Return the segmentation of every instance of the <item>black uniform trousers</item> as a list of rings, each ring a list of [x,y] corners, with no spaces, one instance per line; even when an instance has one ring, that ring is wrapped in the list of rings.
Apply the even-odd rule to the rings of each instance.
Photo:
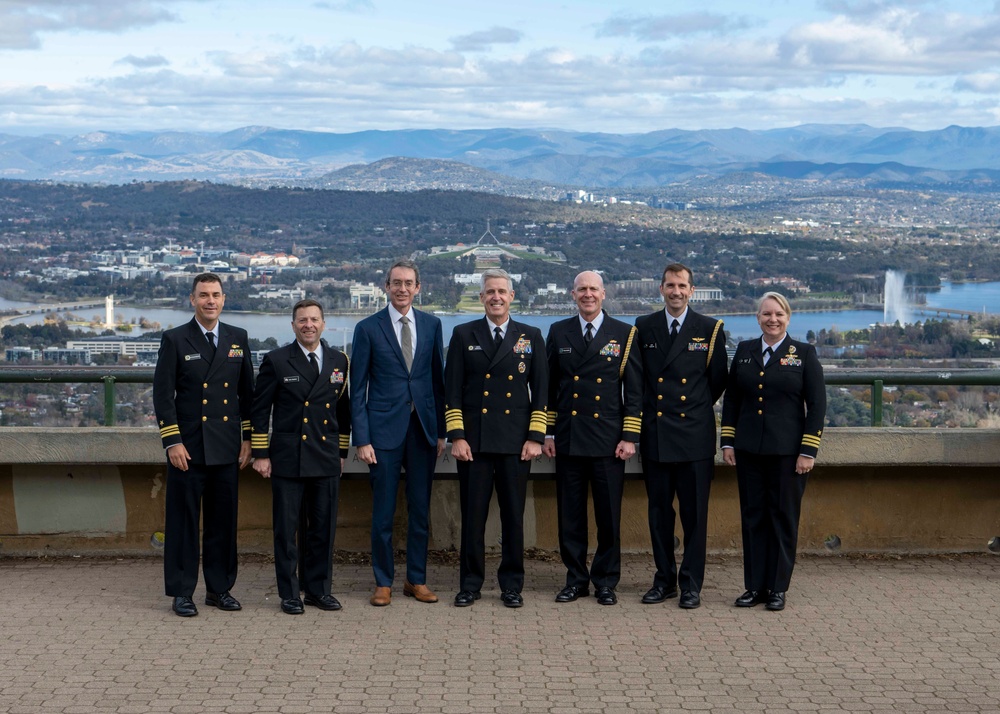
[[[236,581],[237,569],[238,464],[208,465],[189,463],[188,471],[181,471],[168,462],[166,492],[164,562],[165,594],[172,597],[183,596],[192,597],[198,580],[200,514],[204,504],[204,523],[203,546],[201,554],[206,591],[219,594],[229,591]]]
[[[272,477],[272,515],[274,538],[275,569],[279,595],[282,599],[298,598],[301,591],[314,596],[330,595],[332,582],[332,559],[338,508],[339,476],[324,477]]]
[[[620,580],[621,568],[621,551],[620,528],[625,466],[625,462],[613,456],[603,457],[589,457],[556,455],[556,472],[558,527],[561,558],[567,569],[566,586],[586,587],[591,580],[596,588],[605,587],[615,588]],[[597,533],[597,547],[589,572],[587,567],[588,535],[588,484],[592,492]]]
[[[485,530],[492,493],[496,490],[501,520],[501,561],[498,572],[498,582],[502,591],[522,592],[524,580],[524,550],[523,517],[526,499],[527,482],[531,461],[522,461],[519,454],[473,453],[473,461],[456,461],[460,484],[461,519],[462,525],[460,559],[460,591],[479,592],[485,579]]]
[[[648,503],[648,518],[654,558],[657,569],[653,585],[671,590],[678,587],[683,591],[700,592],[703,584],[706,558],[708,507],[711,484],[714,472],[714,458],[685,462],[660,462],[644,459],[643,466]],[[675,510],[672,504],[676,494],[683,533],[684,552],[680,570],[677,569],[674,551]]]
[[[809,477],[794,473],[798,455],[760,455],[737,449],[735,454],[739,493],[744,557],[744,577],[746,590],[781,592],[787,591],[795,561],[801,502]]]

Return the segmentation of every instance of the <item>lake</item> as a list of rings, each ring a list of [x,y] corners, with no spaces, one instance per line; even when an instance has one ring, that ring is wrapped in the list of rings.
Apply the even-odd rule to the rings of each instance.
[[[991,312],[1000,312],[1000,281],[983,283],[943,284],[941,290],[927,294],[927,306]],[[793,312],[789,332],[795,339],[805,339],[807,332],[835,328],[840,331],[865,328],[883,319],[882,311],[864,310]],[[273,337],[283,344],[292,339],[289,315],[225,312],[224,321],[247,329],[251,336],[261,339]],[[127,320],[137,319],[141,316],[152,322],[158,322],[165,329],[191,320],[191,310],[120,307],[114,312]],[[332,345],[342,346],[351,339],[355,325],[361,318],[357,316],[327,315],[326,338]],[[705,311],[724,320],[726,332],[734,339],[751,339],[761,333],[753,315],[723,315]],[[441,315],[446,345],[453,327],[478,317],[473,314]],[[550,325],[563,317],[530,315],[523,318],[525,322],[538,326],[546,334]],[[103,309],[92,308],[77,311],[77,316],[88,320],[95,317],[103,321]],[[36,314],[19,318],[15,322],[25,324],[39,324],[45,315]],[[0,299],[0,309],[16,309],[30,304]],[[627,315],[624,320],[631,323],[635,318]],[[928,319],[917,312],[915,319]],[[130,335],[142,334],[137,328]]]

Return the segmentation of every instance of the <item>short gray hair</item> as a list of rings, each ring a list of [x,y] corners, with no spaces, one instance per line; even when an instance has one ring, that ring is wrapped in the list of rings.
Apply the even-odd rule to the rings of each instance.
[[[490,268],[483,271],[481,275],[481,294],[485,289],[487,280],[492,279],[505,279],[507,282],[509,291],[513,292],[513,286],[511,276],[505,270],[498,268]]]

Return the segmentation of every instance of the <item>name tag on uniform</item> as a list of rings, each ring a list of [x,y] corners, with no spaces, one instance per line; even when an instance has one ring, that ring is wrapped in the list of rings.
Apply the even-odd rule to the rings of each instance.
[[[299,376],[287,376],[283,378],[283,382],[286,383],[290,383],[299,382],[300,380]]]
[[[747,364],[751,363],[752,359],[748,357],[746,358],[742,358],[737,362],[740,364]]]
[[[642,348],[645,349],[656,349],[657,347],[657,343],[653,342],[649,343],[646,343],[642,344]]]
[[[482,346],[478,345],[469,345],[468,347],[468,351],[481,351],[483,350]]]
[[[201,354],[197,353],[193,354],[188,354],[184,356],[184,361],[189,361],[198,360],[202,358]]]
[[[564,348],[559,348],[558,353],[561,354],[571,354],[572,352],[572,348],[568,347],[562,347]]]

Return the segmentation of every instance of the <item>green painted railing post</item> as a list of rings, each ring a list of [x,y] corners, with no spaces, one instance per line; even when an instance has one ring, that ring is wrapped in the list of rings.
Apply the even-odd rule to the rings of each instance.
[[[116,399],[116,391],[115,387],[116,381],[115,377],[110,375],[103,377],[104,387],[104,426],[110,427],[115,425],[116,417],[115,411]]]
[[[883,426],[883,398],[884,384],[883,380],[877,379],[872,382],[871,393],[871,414],[872,426],[879,427]]]

